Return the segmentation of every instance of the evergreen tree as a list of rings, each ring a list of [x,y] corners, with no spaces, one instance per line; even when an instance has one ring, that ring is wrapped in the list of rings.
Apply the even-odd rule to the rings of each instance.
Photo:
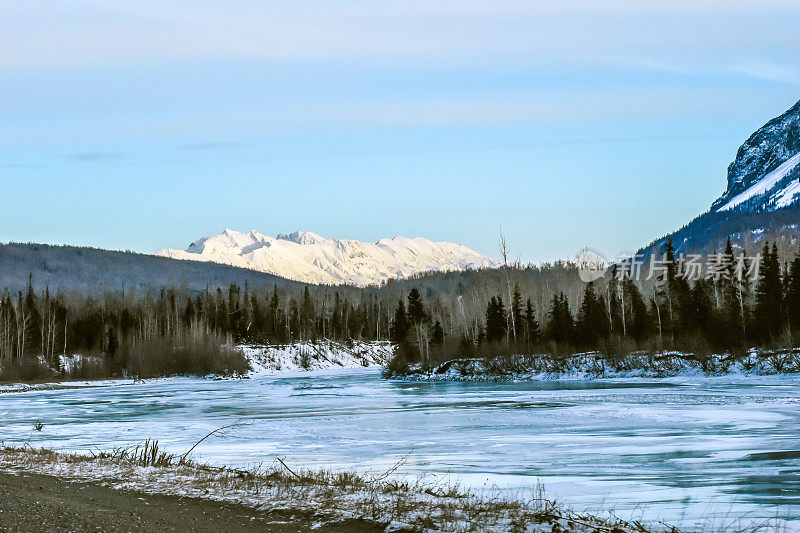
[[[623,306],[624,297],[623,290],[623,285],[619,281],[618,267],[616,264],[612,266],[611,275],[607,288],[607,303],[608,319],[611,332],[621,335],[627,335],[627,326]]]
[[[401,344],[405,339],[410,329],[409,321],[403,299],[398,299],[398,305],[390,329],[390,338],[391,342],[397,345]]]
[[[187,298],[187,302],[182,319],[183,318],[184,325],[188,327],[192,324],[195,318],[195,308],[194,304],[191,299],[192,298]]]
[[[444,331],[440,321],[436,320],[434,324],[431,336],[431,344],[438,346],[444,344]]]
[[[561,293],[553,296],[550,310],[548,314],[547,337],[557,343],[573,343],[573,336],[574,322],[565,294]]]
[[[744,339],[745,325],[743,294],[737,282],[736,264],[731,241],[729,236],[722,258],[717,284],[717,292],[721,302],[720,317],[721,328],[720,332],[724,339],[725,347],[739,346]]]
[[[275,338],[279,337],[280,323],[278,313],[280,305],[280,301],[276,284],[274,284],[269,303],[269,310],[266,328],[270,337]]]
[[[423,302],[419,292],[416,288],[412,288],[408,296],[408,311],[407,311],[409,320],[414,324],[424,324],[427,320],[427,316],[425,312]]]
[[[642,342],[649,333],[649,319],[646,305],[642,295],[635,283],[631,278],[626,276],[623,280],[623,296],[625,301],[625,305],[626,329],[628,335],[638,342]]]
[[[341,339],[342,327],[341,303],[339,295],[337,291],[334,296],[334,304],[331,319],[331,326],[330,324],[332,338],[337,339]],[[405,315],[405,311],[403,308],[403,315]]]
[[[304,288],[303,297],[299,313],[301,328],[303,337],[310,338],[315,337],[315,324],[316,316],[314,306],[310,295],[309,288],[306,284]]]
[[[107,356],[113,358],[116,354],[118,347],[118,343],[117,338],[115,332],[113,328],[109,328],[106,335],[107,337],[107,345],[106,352]]]
[[[538,321],[536,320],[531,300],[527,299],[524,319],[526,340],[529,344],[537,342],[539,339],[540,334]]]
[[[515,285],[512,296],[511,307],[511,322],[513,327],[512,331],[514,343],[521,339],[524,326],[523,317],[522,298],[518,284]]]
[[[800,253],[798,253],[793,260],[787,274],[787,284],[785,300],[788,322],[795,336],[800,335]]]
[[[505,337],[507,324],[507,318],[505,309],[501,297],[491,297],[487,305],[485,335],[487,342],[497,342],[501,340]]]
[[[782,299],[782,286],[780,266],[776,244],[770,249],[769,244],[765,243],[762,255],[762,262],[759,271],[760,276],[756,288],[756,299],[754,313],[754,320],[757,333],[761,342],[769,343],[777,340],[783,330],[781,311]]]
[[[263,333],[262,329],[264,324],[264,315],[261,304],[256,294],[254,292],[251,296],[250,310],[251,314],[251,321],[248,325],[246,332],[247,335],[259,340],[263,339]]]
[[[697,279],[694,284],[691,291],[692,306],[691,319],[692,327],[695,334],[699,334],[708,339],[713,338],[718,331],[713,294],[713,285],[711,279]]]
[[[579,341],[585,348],[595,348],[600,340],[606,336],[609,330],[608,318],[601,299],[596,296],[593,282],[588,282],[585,288],[583,299],[579,312],[576,327],[576,334]]]

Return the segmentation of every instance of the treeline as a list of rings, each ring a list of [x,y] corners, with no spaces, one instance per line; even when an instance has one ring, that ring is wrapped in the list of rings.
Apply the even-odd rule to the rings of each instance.
[[[442,316],[426,312],[415,288],[409,293],[407,306],[401,299],[395,310],[391,339],[399,348],[389,373],[402,373],[411,363],[421,363],[423,367],[432,367],[448,360],[466,357],[541,353],[557,355],[586,351],[600,351],[608,356],[623,355],[642,350],[652,352],[678,350],[696,354],[742,351],[753,346],[789,348],[800,333],[800,254],[787,264],[781,264],[776,243],[766,243],[761,253],[759,270],[742,272],[743,254],[734,254],[730,240],[718,258],[713,274],[691,279],[689,267],[675,253],[670,240],[664,245],[664,272],[650,282],[641,285],[616,267],[602,280],[585,284],[580,299],[572,304],[564,291],[554,290],[541,317],[535,312],[530,295],[524,296],[517,282],[508,299],[499,293],[491,296],[485,304],[485,313],[481,321],[474,317],[472,327],[442,327]]]
[[[271,290],[251,290],[231,283],[226,292],[218,288],[192,293],[184,289],[163,289],[156,293],[141,293],[134,290],[106,293],[101,298],[71,293],[51,294],[47,288],[40,294],[34,290],[33,277],[29,276],[27,290],[12,295],[6,290],[0,297],[0,367],[5,379],[65,370],[65,359],[72,354],[91,355],[94,368],[71,369],[73,374],[150,376],[174,374],[234,373],[246,370],[247,364],[232,347],[240,343],[288,343],[296,340],[324,338],[336,340],[387,338],[390,318],[383,312],[379,297],[365,294],[355,303],[340,297],[339,292],[317,287],[312,291],[307,287],[302,288],[273,286]]]
[[[668,266],[659,278],[646,283],[613,273],[589,285],[580,281],[577,265],[568,262],[433,274],[367,288],[289,285],[253,288],[246,283],[195,290],[176,287],[145,291],[132,289],[96,294],[35,289],[35,279],[29,275],[26,291],[0,293],[0,379],[20,379],[20,375],[69,370],[74,375],[146,375],[230,373],[243,371],[248,365],[232,347],[241,343],[278,344],[325,338],[341,342],[391,339],[398,346],[397,369],[416,362],[429,367],[453,358],[532,353],[560,354],[597,350],[612,354],[672,349],[700,353],[742,350],[751,346],[793,346],[800,329],[800,257],[787,264],[780,261],[774,242],[763,248],[759,277],[737,277],[739,259],[729,242],[715,276],[690,280],[686,268],[668,241],[665,250]],[[84,356],[81,365],[65,365],[72,353],[93,356],[91,365]]]

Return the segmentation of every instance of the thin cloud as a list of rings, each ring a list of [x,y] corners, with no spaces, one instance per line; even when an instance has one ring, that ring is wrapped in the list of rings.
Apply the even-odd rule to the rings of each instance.
[[[119,152],[82,152],[78,153],[65,154],[64,157],[71,160],[79,162],[99,162],[120,160],[125,158],[127,155]]]
[[[232,142],[204,142],[200,143],[193,143],[180,146],[181,150],[202,151],[208,151],[225,150],[237,148],[244,146],[244,143]]]
[[[754,63],[750,63],[737,66],[733,68],[734,72],[758,79],[775,82],[788,83],[786,84],[800,85],[800,69],[791,66]]]
[[[45,167],[38,165],[29,164],[15,163],[8,163],[3,165],[3,168],[18,170],[33,169],[37,169]]]
[[[522,2],[511,0],[448,0],[440,2],[414,1],[387,3],[355,1],[325,3],[313,2],[187,2],[140,1],[55,3],[44,0],[30,0],[5,7],[0,24],[0,66],[23,68],[80,66],[232,58],[354,58],[360,61],[373,57],[388,59],[394,64],[406,57],[416,61],[446,61],[515,56],[561,62],[600,53],[624,55],[649,51],[662,57],[720,51],[735,50],[738,54],[762,50],[792,51],[797,48],[796,24],[800,11],[797,0],[766,0],[756,3],[744,0],[702,2],[678,0],[660,5],[632,0],[552,2]]]

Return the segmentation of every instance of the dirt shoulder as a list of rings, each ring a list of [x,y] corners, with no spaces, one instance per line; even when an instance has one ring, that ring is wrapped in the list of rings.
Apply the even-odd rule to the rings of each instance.
[[[256,531],[293,532],[307,531],[315,525],[313,517],[303,512],[262,512],[246,506],[192,498],[148,494],[109,488],[97,483],[69,482],[50,476],[35,474],[12,474],[0,473],[0,532],[68,531],[117,531],[158,532],[179,531],[216,532],[223,531],[227,533]],[[319,527],[317,531],[332,532],[359,531],[367,532],[384,530],[372,523],[353,520]]]

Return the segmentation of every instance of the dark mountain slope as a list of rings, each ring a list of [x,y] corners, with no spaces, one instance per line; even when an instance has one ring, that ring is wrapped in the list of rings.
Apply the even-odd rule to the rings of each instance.
[[[0,245],[0,288],[15,292],[26,287],[29,273],[33,275],[35,287],[39,290],[47,286],[52,290],[75,290],[91,292],[107,290],[159,288],[169,286],[182,286],[193,291],[219,287],[225,288],[233,282],[243,287],[246,281],[252,287],[296,285],[297,283],[270,274],[213,263],[178,260],[130,252],[113,251],[84,247],[10,243]]]

